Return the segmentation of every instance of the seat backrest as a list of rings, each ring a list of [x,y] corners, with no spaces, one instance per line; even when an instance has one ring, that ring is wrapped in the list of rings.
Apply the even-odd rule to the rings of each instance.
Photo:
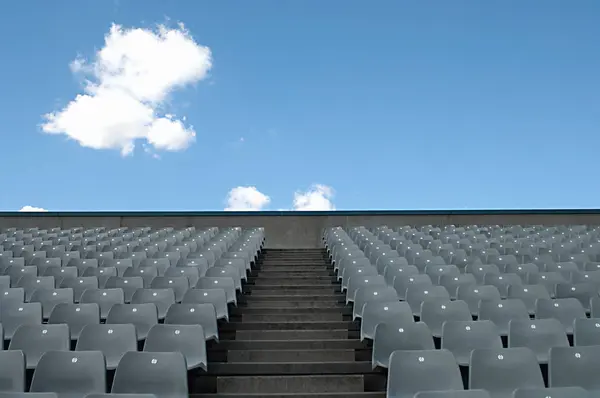
[[[38,325],[42,323],[42,308],[41,303],[22,303],[10,302],[2,305],[0,317],[4,329],[5,339],[11,339],[19,326],[31,324],[34,325]]]
[[[124,394],[135,393],[146,393],[155,394],[157,398],[188,398],[187,369],[185,357],[180,352],[163,352],[159,353],[149,352],[128,352],[122,358],[116,370],[112,387],[112,393]]]
[[[454,355],[460,366],[466,366],[469,364],[471,351],[475,349],[482,349],[486,348],[499,349],[503,347],[502,340],[497,327],[492,321],[446,321],[442,327],[442,334],[441,347],[450,350]]]
[[[123,355],[129,351],[137,351],[137,336],[134,324],[116,324],[112,325],[102,324],[89,324],[84,327],[81,332],[75,350],[78,351],[100,351],[105,355],[107,369],[115,369]]]
[[[393,351],[400,350],[429,350],[435,348],[432,333],[424,322],[417,322],[403,325],[399,325],[384,322],[377,325],[373,342],[372,361],[373,367],[378,366],[386,368],[388,365],[389,357]]]
[[[460,371],[455,359],[451,352],[447,350],[442,349],[438,350],[395,351],[391,354],[388,374],[387,397],[413,398],[416,393],[424,391],[457,390],[463,390],[464,388]]]
[[[484,389],[488,391],[493,395],[509,396],[516,388],[542,388],[545,386],[541,371],[535,354],[530,348],[503,348],[501,349],[476,349],[471,352],[471,357],[469,371],[469,389]]]
[[[580,318],[575,320],[574,327],[574,331],[573,342],[575,346],[600,345],[600,318]]]
[[[48,321],[49,324],[65,324],[69,325],[72,340],[78,339],[83,327],[89,324],[100,324],[100,310],[98,304],[94,303],[82,304],[72,304],[60,303],[53,308]]]
[[[25,391],[26,383],[26,366],[24,353],[21,351],[4,351],[0,350],[0,391],[7,392],[21,392]]]
[[[20,350],[24,352],[26,360],[26,365],[28,369],[34,369],[37,365],[42,355],[47,351],[66,351],[70,350],[70,334],[68,325],[64,324],[55,325],[21,325],[15,332],[9,346],[9,350]]]
[[[550,387],[558,387],[579,386],[587,390],[596,393],[600,390],[600,379],[597,377],[600,372],[600,346],[581,346],[577,347],[555,347],[550,350],[550,357],[548,369],[548,382]]]
[[[158,323],[158,309],[154,303],[145,303],[141,304],[114,304],[110,310],[106,319],[106,324],[134,324],[136,328],[137,336],[139,340],[145,339],[150,328]]]
[[[580,387],[557,387],[553,388],[534,388],[518,389],[513,392],[513,398],[590,398],[589,392]]]
[[[200,368],[206,371],[208,364],[204,331],[201,325],[176,325],[160,324],[152,327],[149,332],[144,345],[144,352],[179,352],[183,353],[186,359],[187,368],[190,369]]]
[[[218,331],[217,314],[214,305],[208,303],[204,304],[184,303],[180,304],[172,304],[169,308],[165,317],[164,324],[183,325],[201,325],[204,331],[205,337],[207,339],[215,339],[218,341],[219,336]]]
[[[60,398],[61,394],[70,395],[80,394],[82,396],[91,393],[104,393],[106,390],[106,370],[105,361],[102,352],[98,351],[75,352],[69,351],[49,351],[42,356],[34,373],[30,390],[32,392],[56,392]]]

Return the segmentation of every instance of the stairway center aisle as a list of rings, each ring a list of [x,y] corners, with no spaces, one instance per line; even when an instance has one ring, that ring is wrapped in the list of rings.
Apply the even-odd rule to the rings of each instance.
[[[219,326],[221,342],[208,348],[208,373],[195,380],[191,391],[206,397],[306,397],[318,398],[339,397],[385,398],[385,375],[371,370],[371,349],[359,340],[359,324],[352,321],[351,307],[346,305],[325,249],[287,250],[264,250],[244,289],[244,294],[238,301],[238,307],[230,310],[230,322]]]

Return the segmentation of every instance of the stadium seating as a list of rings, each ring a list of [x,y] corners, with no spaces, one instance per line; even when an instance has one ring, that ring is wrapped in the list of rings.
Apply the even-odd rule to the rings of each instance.
[[[323,230],[323,249],[264,249],[265,231],[261,228],[97,228],[8,229],[0,231],[0,337],[0,397],[122,397],[221,397],[298,396],[368,398],[486,398],[589,397],[600,395],[600,228],[586,225],[524,226],[477,225],[338,227]]]

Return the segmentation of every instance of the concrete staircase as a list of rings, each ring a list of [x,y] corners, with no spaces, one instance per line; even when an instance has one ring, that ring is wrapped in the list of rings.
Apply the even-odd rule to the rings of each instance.
[[[190,394],[202,397],[224,398],[229,397],[250,397],[375,398],[385,397],[385,374],[371,370],[371,349],[359,340],[359,324],[352,321],[350,306],[345,305],[345,298],[333,273],[333,268],[324,250],[264,250],[244,287],[244,294],[239,297],[238,307],[230,310],[230,322],[220,325],[220,343],[208,346],[209,371],[190,378]]]

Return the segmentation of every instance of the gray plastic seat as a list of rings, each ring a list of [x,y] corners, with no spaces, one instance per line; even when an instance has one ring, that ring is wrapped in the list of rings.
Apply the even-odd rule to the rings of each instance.
[[[394,286],[394,280],[396,276],[403,275],[418,275],[419,271],[417,267],[413,265],[405,265],[401,264],[399,265],[387,265],[384,269],[383,275],[386,282],[389,286]]]
[[[25,293],[23,288],[9,288],[0,290],[0,305],[4,305],[6,303],[21,303],[25,302]]]
[[[237,267],[231,266],[216,266],[208,268],[205,274],[205,277],[223,278],[230,277],[234,281],[234,285],[236,290],[241,292],[242,288],[240,272]]]
[[[188,398],[187,369],[185,357],[179,352],[158,353],[148,352],[128,352],[123,356],[115,374],[112,388],[112,392],[121,394],[138,393],[153,393],[158,398]]]
[[[31,392],[0,392],[0,398],[58,398],[58,394],[51,392],[37,393]]]
[[[554,388],[539,388],[535,389],[531,388],[527,389],[518,389],[513,392],[513,398],[592,398],[588,391],[580,387],[556,387]]]
[[[479,313],[479,305],[480,301],[498,301],[502,299],[499,291],[495,286],[487,285],[483,286],[475,285],[462,285],[457,290],[457,300],[464,300],[468,305],[472,315],[477,317]]]
[[[566,283],[568,282],[564,276],[558,272],[542,272],[538,273],[529,273],[528,284],[541,284],[545,286],[551,296],[554,297],[556,285],[559,283]]]
[[[590,311],[590,299],[598,297],[598,289],[599,287],[597,283],[589,282],[585,283],[577,283],[573,284],[569,283],[560,283],[556,285],[556,292],[555,296],[557,299],[564,298],[575,298],[580,301],[584,309],[588,312]]]
[[[164,324],[181,325],[201,325],[204,332],[205,339],[219,341],[219,335],[216,311],[213,305],[209,303],[205,304],[183,303],[181,304],[174,304],[170,306],[164,320]]]
[[[432,334],[426,324],[422,322],[407,323],[402,325],[395,324],[392,320],[390,323],[383,322],[378,324],[375,329],[375,335],[373,340],[372,359],[372,366],[374,370],[376,367],[389,368],[389,359],[392,352],[398,350],[432,350],[435,348]]]
[[[363,317],[362,316],[364,305],[369,302],[376,301],[390,301],[395,299],[398,300],[396,291],[391,287],[384,285],[376,285],[374,286],[365,286],[358,289],[355,294],[353,309],[353,320]]]
[[[21,325],[15,332],[9,346],[8,350],[21,350],[25,355],[27,369],[35,369],[42,355],[48,351],[70,351],[70,334],[68,325],[64,324],[58,325]]]
[[[227,321],[229,320],[228,313],[228,307],[226,294],[223,289],[217,289],[213,288],[209,289],[199,289],[195,288],[187,291],[181,304],[211,304],[214,308],[216,313],[217,319],[223,319]]]
[[[55,392],[59,398],[80,398],[90,393],[104,393],[106,389],[106,377],[104,357],[100,351],[75,352],[71,351],[49,351],[42,356],[33,375],[30,392]]]
[[[581,346],[600,345],[600,318],[580,318],[575,320],[574,327],[574,331],[573,342],[575,346]]]
[[[359,260],[364,260],[365,264],[350,264],[345,266],[338,275],[338,280],[341,280],[341,288],[342,292],[346,291],[348,286],[350,277],[355,275],[370,276],[379,274],[377,268],[371,265],[368,259],[364,258]]]
[[[539,299],[536,303],[536,319],[543,319],[554,318],[560,321],[568,334],[573,334],[573,326],[576,319],[586,318],[585,310],[581,304],[580,301],[574,298],[565,298],[563,299]]]
[[[74,301],[73,289],[69,288],[56,289],[52,288],[40,288],[35,290],[31,298],[30,302],[39,302],[42,306],[42,315],[44,319],[48,319],[55,305],[64,303],[68,304],[72,304]]]
[[[491,398],[488,392],[484,390],[475,390],[453,391],[450,390],[446,391],[438,391],[420,392],[415,395],[414,398]]]
[[[60,288],[69,288],[73,289],[74,302],[79,303],[84,291],[88,289],[98,289],[99,285],[98,277],[92,276],[86,277],[68,277],[63,279],[60,283]]]
[[[483,389],[488,391],[493,398],[511,398],[514,390],[520,388],[544,388],[545,386],[541,371],[534,352],[528,348],[504,348],[500,349],[476,349],[472,351],[469,369],[469,389]]]
[[[400,302],[397,300],[380,302],[378,301],[367,302],[363,307],[363,313],[361,323],[361,341],[367,339],[374,340],[375,330],[378,324],[384,322],[391,323],[395,325],[403,325],[407,323],[414,323],[414,318],[409,305],[405,302]]]
[[[164,276],[169,277],[184,276],[188,278],[190,286],[195,286],[200,276],[199,268],[191,266],[187,266],[185,267],[171,267],[166,270]],[[204,276],[204,273],[201,275]]]
[[[500,274],[500,271],[497,265],[493,264],[469,264],[466,268],[465,272],[470,273],[474,275],[478,283],[482,284],[484,282],[484,278],[485,274]]]
[[[421,285],[410,285],[406,291],[406,300],[409,304],[415,316],[420,316],[422,303],[429,301],[450,301],[450,296],[446,289],[442,286],[438,286],[432,285],[433,286]]]
[[[489,285],[496,286],[500,292],[502,299],[507,297],[509,287],[514,286],[522,285],[523,283],[521,278],[519,275],[512,273],[499,274],[493,273],[485,273],[483,281],[485,285]]]
[[[450,295],[451,299],[456,299],[457,295],[457,291],[460,286],[473,286],[477,284],[475,277],[471,274],[461,274],[459,275],[443,275],[440,277],[439,284],[447,289]]]
[[[357,290],[362,287],[371,286],[375,286],[384,287],[388,285],[386,285],[384,277],[380,275],[368,275],[364,276],[360,274],[356,274],[351,276],[348,282],[348,287],[346,293],[346,303],[353,302]]]
[[[172,289],[174,293],[176,302],[181,302],[185,294],[190,287],[189,280],[186,276],[169,277],[165,276],[160,276],[153,279],[151,283],[151,289]]]
[[[460,272],[459,268],[455,265],[429,265],[425,267],[424,273],[430,276],[431,279],[434,284],[438,284],[442,276],[446,276],[450,275],[455,276],[459,276]]]
[[[20,325],[38,325],[42,324],[42,308],[41,303],[15,303],[11,302],[2,305],[0,317],[4,330],[4,339],[8,340],[12,339],[15,332]]]
[[[0,351],[0,392],[21,392],[25,391],[26,383],[26,364],[24,355],[22,351]]]
[[[464,390],[461,374],[454,357],[450,351],[441,349],[442,350],[396,351],[392,353],[389,360],[390,364],[388,373],[387,398],[414,398],[416,392],[448,390]]]
[[[158,311],[156,305],[153,303],[145,303],[143,304],[114,304],[110,310],[106,319],[106,324],[131,324],[135,325],[138,340],[143,340],[146,338],[150,328],[158,323]]]
[[[501,337],[497,327],[492,321],[446,321],[442,326],[442,333],[441,348],[450,350],[456,358],[458,364],[462,366],[468,366],[470,362],[470,355],[472,350],[477,349],[502,349],[503,345]]]
[[[38,266],[38,272],[40,272],[42,276],[53,276],[56,281],[61,280],[65,278],[76,278],[78,275],[78,267],[68,267],[52,266],[45,269],[43,273],[41,271]]]
[[[62,303],[55,306],[50,315],[48,322],[50,324],[67,324],[70,330],[71,340],[78,340],[83,328],[84,327],[89,324],[100,324],[100,310],[98,304],[94,303],[84,304],[70,304]]]
[[[156,266],[143,266],[139,267],[128,267],[123,273],[123,277],[141,277],[144,283],[144,287],[149,287],[153,278],[158,276],[159,272]]]
[[[119,277],[111,276],[106,280],[105,288],[108,289],[120,288],[123,290],[125,303],[130,303],[134,293],[139,288],[144,288],[144,282],[142,277]]]
[[[153,394],[118,394],[106,393],[102,394],[97,393],[93,394],[89,394],[84,397],[85,398],[155,398],[157,397]]]
[[[6,275],[0,275],[0,290],[4,290],[10,288],[10,276]]]
[[[25,275],[20,278],[16,286],[24,288],[25,292],[25,299],[27,302],[30,301],[33,294],[36,290],[42,288],[51,289],[55,289],[55,281],[54,277],[50,276],[43,277],[32,275]]]
[[[471,321],[472,317],[468,306],[465,301],[459,300],[453,301],[441,299],[439,300],[431,300],[422,302],[420,312],[420,320],[428,326],[434,337],[442,337],[442,327],[445,321]]]
[[[152,327],[149,332],[144,345],[144,352],[181,352],[185,357],[188,370],[199,368],[207,371],[207,360],[206,341],[204,331],[201,325],[180,325],[160,324]]]
[[[600,378],[597,377],[600,372],[600,346],[579,346],[577,347],[555,347],[550,350],[550,359],[548,369],[548,381],[549,387],[566,387],[577,386],[586,389],[594,398],[600,394]]]
[[[400,300],[406,300],[406,292],[409,286],[415,285],[422,286],[434,286],[429,275],[421,274],[417,275],[399,275],[395,277],[393,286],[397,293]]]
[[[99,305],[101,319],[106,319],[110,310],[114,304],[124,304],[124,291],[120,288],[116,288],[112,289],[88,289],[83,292],[81,299],[81,303],[95,303]]]
[[[157,307],[159,321],[165,318],[169,306],[175,303],[175,294],[173,289],[164,288],[162,289],[154,289],[137,289],[132,298],[131,304],[154,303]]]
[[[196,289],[221,289],[225,292],[227,303],[231,303],[237,306],[237,299],[236,295],[235,284],[232,278],[227,277],[223,278],[207,277],[200,277],[196,285]],[[217,314],[220,315],[219,307],[217,307]]]
[[[524,303],[518,299],[506,299],[508,300],[492,301],[481,301],[479,305],[479,320],[489,320],[495,323],[501,335],[508,335],[509,323],[512,320],[530,320],[529,313]]]
[[[539,284],[537,285],[512,285],[508,287],[508,293],[507,297],[510,299],[520,299],[525,305],[530,315],[535,314],[535,308],[537,299],[551,299],[550,295],[544,285]]]
[[[106,368],[109,370],[115,369],[124,354],[130,351],[137,351],[137,338],[135,326],[132,324],[88,324],[82,330],[75,349],[77,351],[101,351],[105,357],[106,363]]]
[[[512,348],[519,347],[526,347],[531,349],[536,355],[538,363],[544,364],[548,362],[549,350],[553,347],[560,347],[569,346],[569,342],[567,336],[564,326],[557,319],[539,319],[535,320],[512,320],[509,324],[508,347]]]
[[[14,287],[24,287],[17,284],[23,276],[27,276],[36,277],[37,275],[37,266],[28,266],[12,265],[7,268],[4,274],[10,276],[11,286]],[[23,261],[23,258],[14,258],[9,261]]]

